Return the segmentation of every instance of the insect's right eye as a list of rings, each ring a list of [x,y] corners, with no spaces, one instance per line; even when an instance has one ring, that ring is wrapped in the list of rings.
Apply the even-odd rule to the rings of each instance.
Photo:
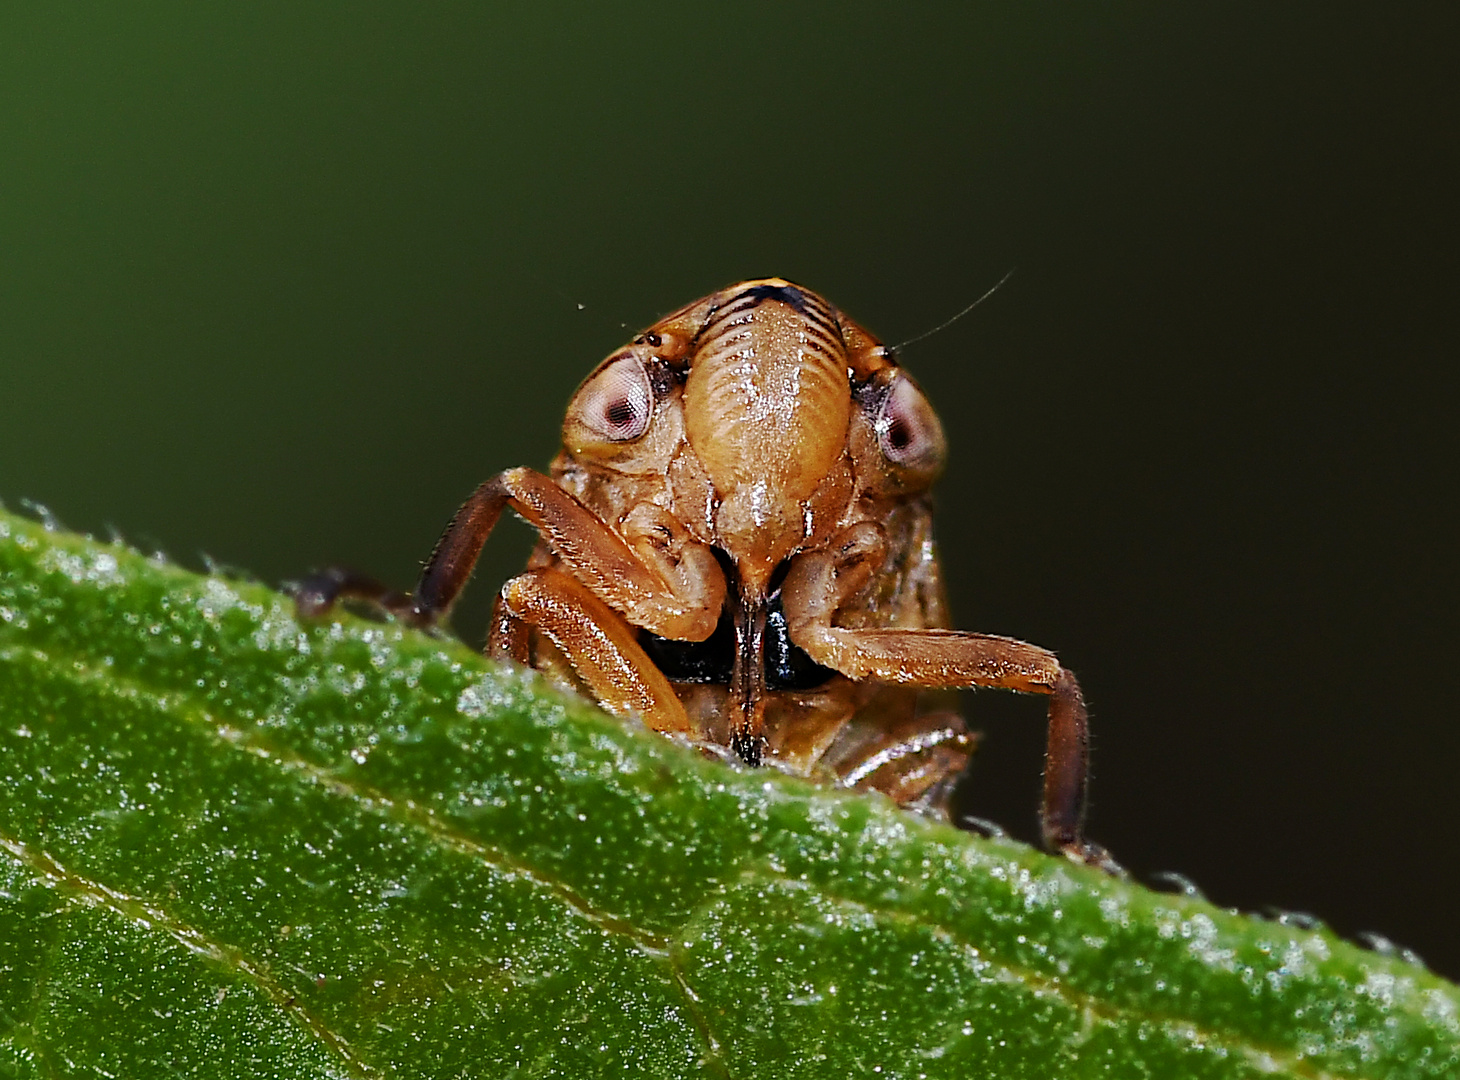
[[[595,435],[612,442],[625,442],[640,438],[647,431],[653,408],[653,395],[647,375],[638,359],[630,355],[611,361],[585,383],[577,396],[573,410],[578,420]]]
[[[940,422],[921,391],[911,379],[899,374],[895,379],[882,402],[874,423],[880,447],[886,459],[894,465],[922,472],[935,472],[941,467],[946,446]]]

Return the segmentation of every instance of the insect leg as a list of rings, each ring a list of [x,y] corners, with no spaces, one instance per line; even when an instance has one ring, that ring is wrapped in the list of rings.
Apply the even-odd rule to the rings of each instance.
[[[416,625],[430,625],[445,615],[469,579],[483,545],[508,505],[539,532],[549,547],[587,589],[634,624],[665,638],[702,641],[713,632],[724,600],[725,578],[709,548],[690,538],[686,530],[658,507],[639,507],[616,531],[550,478],[527,468],[509,469],[481,485],[458,510],[432,550],[412,596],[391,593],[395,603],[384,606]],[[299,605],[304,614],[323,612],[337,597],[373,598],[386,590],[375,584],[372,592],[356,583],[366,581],[347,575],[319,575],[308,584]]]
[[[1104,853],[1083,840],[1082,828],[1086,799],[1088,756],[1088,719],[1076,675],[1061,666],[1053,653],[1014,639],[939,629],[848,629],[826,626],[812,627],[791,625],[791,638],[815,660],[852,678],[930,687],[990,687],[1049,696],[1048,733],[1041,824],[1045,846],[1087,861],[1104,861]]]
[[[793,567],[782,588],[790,638],[815,661],[853,679],[923,687],[990,687],[1044,695],[1050,697],[1041,829],[1045,846],[1079,860],[1113,866],[1104,850],[1083,840],[1088,759],[1088,719],[1075,674],[1062,667],[1053,652],[1010,638],[933,628],[852,628],[832,626],[832,618],[842,603],[865,584],[881,551],[870,532],[864,537],[851,536],[821,557],[805,557]]]
[[[481,485],[457,511],[432,550],[413,594],[394,592],[374,579],[340,568],[331,568],[307,578],[295,592],[296,607],[304,617],[319,616],[340,599],[365,600],[415,626],[430,626],[446,613],[470,576],[482,548],[511,496],[500,475]]]
[[[339,600],[358,600],[381,611],[414,622],[413,600],[410,594],[393,590],[376,579],[343,567],[330,567],[311,574],[293,586],[292,592],[299,614],[307,619],[323,615]]]
[[[481,485],[457,511],[432,550],[414,593],[394,592],[374,579],[340,568],[330,568],[307,578],[295,592],[296,605],[302,617],[320,616],[339,600],[352,599],[365,601],[415,626],[430,626],[446,613],[469,578],[481,550],[511,495],[502,483],[504,473]]]
[[[606,710],[620,716],[636,715],[655,731],[690,734],[692,726],[671,685],[636,640],[635,634],[624,619],[573,577],[553,567],[528,572],[508,581],[501,590],[493,620],[490,649],[496,659],[527,663],[532,629],[543,635],[563,653],[589,692]]]
[[[969,732],[962,718],[955,713],[942,711],[908,717],[889,726],[882,717],[872,717],[870,723],[862,723],[860,715],[844,726],[821,762],[835,770],[844,786],[879,790],[901,804],[942,806],[954,782],[966,766],[977,743],[977,736]]]
[[[501,663],[509,663],[524,667],[532,667],[532,628],[522,619],[512,613],[504,599],[505,587],[497,596],[493,607],[486,651],[489,656]]]
[[[704,640],[713,632],[724,599],[724,577],[711,551],[661,519],[669,515],[630,515],[621,535],[550,478],[524,467],[505,471],[479,487],[457,513],[438,542],[423,571],[416,590],[415,608],[429,621],[448,609],[466,582],[483,545],[505,506],[509,506],[540,533],[546,543],[587,589],[631,622],[660,636],[680,640]]]

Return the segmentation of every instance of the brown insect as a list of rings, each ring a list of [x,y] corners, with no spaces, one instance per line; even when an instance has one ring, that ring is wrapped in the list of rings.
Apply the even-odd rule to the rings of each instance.
[[[957,715],[923,709],[924,688],[991,687],[1049,696],[1048,743],[1041,821],[1045,845],[1083,861],[1106,862],[1105,853],[1081,837],[1087,766],[1087,717],[1077,680],[1050,652],[1011,638],[951,630],[933,542],[928,491],[946,457],[942,427],[920,389],[872,335],[808,289],[774,278],[733,285],[667,316],[605,359],[578,388],[567,410],[561,451],[547,474],[512,468],[481,485],[453,518],[431,554],[413,595],[391,594],[369,580],[336,570],[317,576],[300,589],[300,610],[317,614],[342,595],[368,598],[423,626],[447,614],[505,506],[510,506],[541,535],[524,573],[503,585],[494,610],[488,649],[492,657],[537,668],[578,686],[607,710],[708,747],[727,747],[743,761],[884,792],[904,805],[939,806],[968,760],[974,741]]]

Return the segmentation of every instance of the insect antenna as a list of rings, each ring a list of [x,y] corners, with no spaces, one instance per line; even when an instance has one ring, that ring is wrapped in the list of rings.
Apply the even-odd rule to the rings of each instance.
[[[888,348],[891,353],[898,353],[906,347],[924,340],[948,328],[968,314],[998,291],[1012,276],[1015,271],[1012,267],[1003,277],[984,293],[956,314],[941,324],[913,338]]]

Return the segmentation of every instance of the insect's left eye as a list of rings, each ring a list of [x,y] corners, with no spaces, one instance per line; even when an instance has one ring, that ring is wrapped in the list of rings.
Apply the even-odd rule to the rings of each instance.
[[[921,391],[912,380],[899,372],[884,398],[875,420],[875,428],[882,453],[892,464],[918,470],[935,469],[941,465],[945,450],[945,441],[940,422]]]
[[[597,436],[612,442],[623,442],[638,439],[647,431],[652,412],[653,398],[648,378],[641,363],[633,356],[624,356],[610,363],[586,382],[579,392],[573,410],[581,423]]]

